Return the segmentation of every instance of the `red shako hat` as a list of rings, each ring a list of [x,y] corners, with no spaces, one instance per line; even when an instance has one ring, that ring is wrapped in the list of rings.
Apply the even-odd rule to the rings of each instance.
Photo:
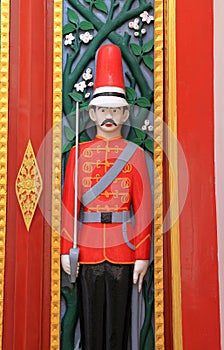
[[[117,107],[128,106],[126,99],[125,93],[125,89],[123,73],[122,64],[122,58],[121,53],[119,47],[113,44],[104,44],[99,50],[97,58],[96,71],[93,97],[90,102],[90,106],[92,105],[106,107]]]

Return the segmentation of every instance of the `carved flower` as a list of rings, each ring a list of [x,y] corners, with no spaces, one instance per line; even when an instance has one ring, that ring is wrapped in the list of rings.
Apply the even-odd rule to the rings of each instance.
[[[143,35],[147,33],[145,32],[147,32],[145,28],[143,28],[142,27],[141,32]]]
[[[134,25],[133,28],[134,30],[138,30],[139,28],[139,20],[137,17],[134,21]]]
[[[139,32],[134,32],[134,36],[137,37],[139,36]]]
[[[85,33],[80,35],[80,39],[86,44],[93,39],[93,34],[92,36],[89,32],[85,32]]]
[[[141,14],[140,15],[141,19],[142,17],[142,22],[147,22],[145,23],[150,24],[150,22],[154,20],[154,16],[150,15],[147,11],[145,11]]]
[[[131,29],[138,30],[139,28],[139,20],[137,17],[133,22],[129,22],[129,28]]]
[[[147,131],[152,132],[154,129],[153,125],[150,125],[150,122],[147,118],[144,122],[143,126],[142,127],[143,132],[144,131],[149,130]]]
[[[82,81],[74,85],[75,88],[77,92],[79,91],[83,92],[86,87],[86,85],[85,81]]]
[[[93,82],[89,82],[88,85],[88,87],[91,87],[95,84]]]
[[[64,45],[68,46],[66,45],[72,45],[72,43],[75,38],[72,33],[69,33],[69,34],[65,36],[65,37]]]
[[[147,118],[144,122],[144,123],[147,127],[150,123],[148,119]]]
[[[86,68],[88,69],[84,72],[82,76],[85,81],[93,79],[92,78],[92,73],[91,75],[92,70],[90,68]]]
[[[86,99],[90,97],[90,93],[86,93],[85,96]]]

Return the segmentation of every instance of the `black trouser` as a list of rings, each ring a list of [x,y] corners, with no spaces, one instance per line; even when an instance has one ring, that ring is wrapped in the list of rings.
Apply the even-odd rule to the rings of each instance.
[[[79,273],[78,284],[78,288],[80,304],[80,316],[81,328],[82,350],[127,350],[128,335],[129,331],[131,314],[131,301],[133,273],[133,265],[122,265],[112,264],[108,262],[94,265],[81,265]]]

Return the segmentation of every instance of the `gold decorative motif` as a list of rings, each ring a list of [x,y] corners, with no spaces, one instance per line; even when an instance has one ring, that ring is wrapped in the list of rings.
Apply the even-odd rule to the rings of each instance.
[[[132,170],[132,164],[128,163],[127,163],[123,169],[122,172],[125,173],[130,173]]]
[[[92,150],[90,148],[86,148],[83,153],[83,157],[86,158],[91,158],[93,154]]]
[[[91,186],[91,182],[92,184],[91,179],[90,177],[84,177],[82,180],[82,186],[85,188],[90,188]]]
[[[52,147],[53,151],[52,158],[52,237],[51,241],[52,246],[51,253],[52,258],[51,263],[51,323],[50,346],[51,350],[60,350],[60,247],[61,213],[61,158],[62,126],[61,127],[62,119],[62,42],[62,10],[63,4],[62,0],[54,0],[54,39],[53,48],[54,52],[53,59],[53,118]]]
[[[38,203],[42,190],[42,180],[41,176],[36,159],[30,140],[29,140],[20,169],[17,176],[16,183],[16,194],[27,230],[28,232]]]
[[[10,0],[1,0],[1,19],[0,23],[1,27],[1,36],[0,59],[0,130],[0,194],[1,192],[0,201],[0,349],[2,349],[2,333],[3,323],[4,279],[5,255],[5,245],[6,223],[6,210],[7,188],[7,153],[8,117],[8,90],[9,68],[9,33],[10,11]]]
[[[131,180],[128,178],[124,178],[123,180],[122,178],[121,184],[121,188],[125,189],[126,188],[130,188],[131,186]]]
[[[154,266],[155,300],[155,348],[158,350],[163,350],[165,346],[164,343],[164,298],[163,275],[163,209],[162,194],[163,188],[162,184],[163,178],[163,141],[162,137],[163,133],[163,0],[155,0],[154,6],[155,10],[154,17],[155,17],[154,30],[154,40],[155,44],[154,49],[154,53],[155,57],[154,62],[154,113],[155,117],[154,122],[154,206],[155,210],[154,219]]]
[[[172,281],[172,304],[173,336],[173,346],[174,350],[183,350],[182,335],[182,319],[181,296],[181,286],[180,263],[180,243],[179,220],[175,219],[179,217],[178,194],[178,164],[177,135],[177,112],[176,89],[176,9],[176,0],[165,0],[165,11],[166,15],[165,22],[165,38],[166,60],[165,64],[166,70],[165,74],[166,78],[165,84],[166,90],[166,99],[165,103],[166,107],[168,127],[171,132],[168,133],[168,158],[170,163],[169,172],[169,190],[170,198],[172,198],[172,205],[170,205],[170,222],[174,223],[170,229],[171,241],[171,259]],[[171,133],[175,136],[176,137],[172,137]]]
[[[94,171],[93,170],[92,164],[95,164],[90,162],[85,162],[82,167],[83,172],[86,173],[90,174]]]

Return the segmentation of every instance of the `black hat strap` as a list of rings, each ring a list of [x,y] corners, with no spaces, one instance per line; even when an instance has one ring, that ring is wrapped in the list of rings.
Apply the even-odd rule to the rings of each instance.
[[[119,97],[125,99],[126,99],[126,98],[125,94],[116,92],[105,92],[101,93],[93,94],[93,98],[100,97],[100,96],[104,96]]]

